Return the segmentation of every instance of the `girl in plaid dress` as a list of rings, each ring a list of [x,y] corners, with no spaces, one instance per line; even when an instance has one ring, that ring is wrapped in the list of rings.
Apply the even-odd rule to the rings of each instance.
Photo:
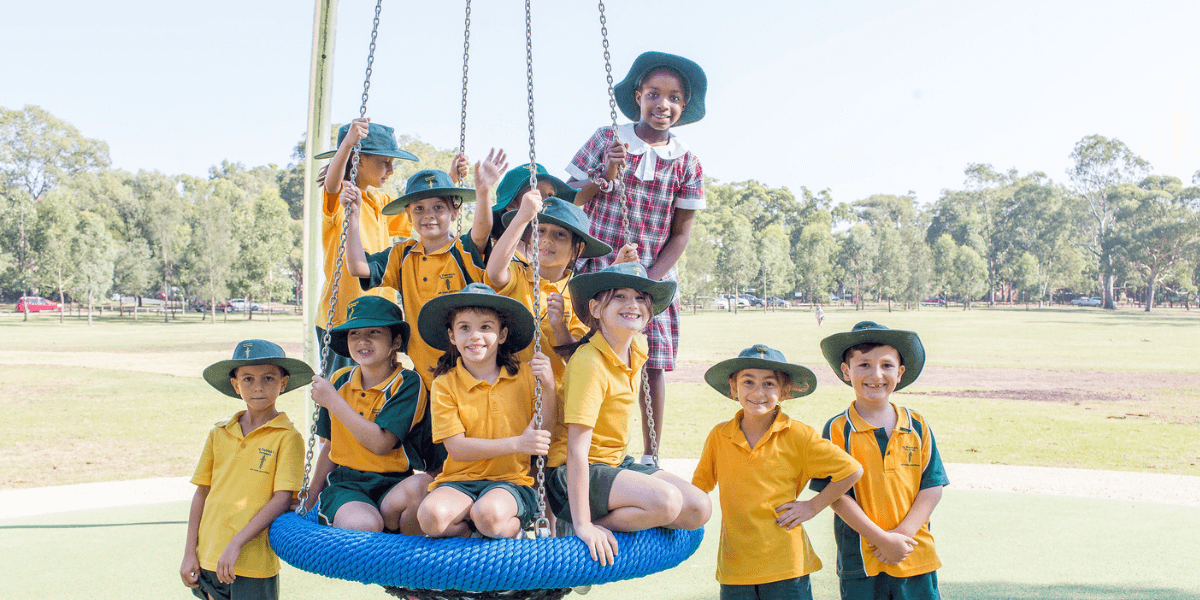
[[[694,212],[706,208],[700,161],[669,128],[699,121],[705,114],[704,101],[707,83],[703,70],[690,59],[659,52],[645,52],[636,59],[626,77],[614,87],[617,103],[626,117],[637,122],[616,127],[601,127],[591,136],[566,168],[573,186],[579,189],[574,203],[582,207],[592,221],[591,235],[616,249],[627,242],[621,204],[626,206],[630,235],[649,277],[656,280],[677,280],[676,265],[689,240]],[[662,438],[665,397],[665,371],[674,369],[679,335],[679,303],[676,297],[667,310],[653,318],[645,330],[649,343],[649,359],[646,365],[657,440]],[[579,273],[595,273],[615,261],[613,254],[584,261]],[[643,421],[644,453],[640,462],[651,464],[652,447],[648,425]],[[618,179],[624,184],[609,192],[601,191],[600,182]]]

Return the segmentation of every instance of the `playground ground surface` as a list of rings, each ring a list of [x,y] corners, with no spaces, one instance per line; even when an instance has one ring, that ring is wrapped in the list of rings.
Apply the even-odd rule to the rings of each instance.
[[[684,315],[679,369],[671,373],[664,457],[694,459],[706,432],[736,409],[699,382],[705,367],[756,342],[766,342],[819,374],[816,394],[784,405],[790,415],[816,426],[845,406],[849,394],[819,357],[818,340],[865,318],[920,332],[930,353],[925,374],[898,401],[927,415],[954,480],[932,520],[944,566],[938,575],[947,598],[1200,598],[1200,576],[1184,562],[1191,532],[1200,531],[1197,483],[1200,472],[1200,367],[1189,350],[1200,328],[1200,312],[1069,309],[1015,309],[864,311],[829,309],[820,328],[807,310]],[[282,342],[291,356],[299,354],[301,327],[296,317],[222,323],[142,321],[136,324],[107,315],[92,327],[37,315],[29,324],[3,314],[0,335],[13,342],[0,349],[0,399],[7,413],[0,449],[0,541],[17,576],[0,584],[2,598],[158,598],[187,593],[176,578],[187,508],[187,477],[210,424],[238,410],[237,401],[217,396],[197,376],[204,366],[225,357],[236,340],[258,336]],[[705,598],[717,595],[713,574],[720,516],[715,514],[700,552],[677,569],[650,578],[595,588],[591,598]],[[161,496],[67,512],[45,512],[92,505],[72,503],[73,488],[30,489],[56,485],[148,479],[162,477]],[[284,569],[284,597],[384,597],[382,591]],[[812,578],[816,598],[837,597],[829,511],[809,523],[810,536],[826,567]],[[280,406],[303,424],[300,393],[283,396]],[[34,513],[15,510],[20,494],[43,494]],[[87,487],[88,498],[103,498],[101,488]],[[141,483],[104,484],[128,490]]]

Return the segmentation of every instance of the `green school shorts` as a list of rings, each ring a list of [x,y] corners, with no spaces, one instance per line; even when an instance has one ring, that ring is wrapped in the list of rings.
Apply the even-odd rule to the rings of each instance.
[[[371,504],[378,510],[383,499],[394,486],[413,474],[412,470],[401,473],[379,473],[358,471],[344,466],[338,466],[328,475],[326,487],[319,494],[319,520],[322,525],[332,525],[337,510],[346,503],[356,501]]]
[[[191,589],[195,596],[203,600],[208,600],[209,595],[214,600],[279,600],[279,579],[278,575],[268,578],[257,578],[242,576],[236,576],[232,584],[226,584],[219,581],[215,572],[201,568],[198,579],[199,587]]]
[[[720,600],[812,600],[810,577],[806,574],[805,576],[757,585],[720,585]]]
[[[614,480],[621,470],[628,470],[650,475],[662,470],[657,467],[641,465],[631,456],[626,456],[617,467],[602,463],[589,463],[589,501],[592,523],[609,513],[608,502]],[[558,518],[572,523],[568,496],[567,473],[566,465],[547,469],[546,480],[546,494],[551,509]]]
[[[896,577],[883,573],[873,577],[850,579],[840,579],[839,583],[842,600],[940,600],[940,594],[937,583],[937,572],[933,572],[907,577]]]
[[[520,521],[522,529],[527,529],[532,525],[538,514],[538,498],[537,491],[529,486],[516,485],[508,482],[481,480],[479,481],[463,481],[443,482],[440,486],[451,487],[465,494],[474,502],[493,489],[500,488],[509,492],[516,501],[518,511],[516,516]]]

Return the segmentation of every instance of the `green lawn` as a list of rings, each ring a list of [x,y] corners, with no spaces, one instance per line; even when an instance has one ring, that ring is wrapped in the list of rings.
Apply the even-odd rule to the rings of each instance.
[[[138,322],[106,313],[93,327],[71,317],[61,326],[54,315],[41,314],[24,323],[17,314],[0,315],[0,399],[7,417],[0,445],[0,489],[190,474],[208,428],[240,409],[240,401],[214,393],[199,376],[204,366],[228,357],[234,342],[256,336],[281,343],[290,355],[299,356],[303,324],[295,315],[256,316],[252,321],[239,314],[212,324],[193,312],[169,323],[147,317]],[[1200,311],[1165,310],[1148,315],[1131,309],[1114,313],[1091,309],[931,309],[891,312],[831,308],[819,329],[810,311],[685,314],[682,323],[680,367],[693,373],[754,343],[767,342],[824,376],[829,371],[819,353],[819,339],[863,319],[919,330],[929,352],[929,365],[984,369],[1034,369],[1050,389],[1065,372],[1075,376],[1088,371],[1200,375],[1200,364],[1187,349],[1200,332]],[[925,414],[933,425],[945,461],[1131,470],[1200,475],[1200,387],[1184,386],[1139,390],[1136,399],[1054,402],[953,397],[954,389],[936,389],[947,396],[897,394],[898,401]],[[698,382],[670,384],[663,456],[696,457],[707,431],[733,415],[737,406]],[[818,426],[849,403],[849,388],[827,382],[809,397],[784,403],[793,418]],[[281,397],[280,406],[302,427],[305,420],[304,391]]]
[[[1030,599],[1149,600],[1200,600],[1200,575],[1182,549],[1189,546],[1192,532],[1200,531],[1200,509],[1120,501],[956,490],[949,487],[932,520],[943,568],[939,570],[939,585],[945,597],[966,600]],[[0,520],[0,546],[9,550],[6,566],[15,576],[0,579],[0,597],[9,600],[41,600],[45,598],[87,598],[93,600],[149,600],[190,597],[178,577],[188,502]],[[704,543],[693,557],[673,570],[641,579],[596,587],[587,600],[642,598],[679,600],[717,597],[718,587],[713,578],[720,524],[719,511],[708,524]],[[281,596],[292,599],[389,598],[380,588],[311,575],[284,565]],[[830,510],[805,524],[824,569],[811,576],[815,599],[838,598]]]

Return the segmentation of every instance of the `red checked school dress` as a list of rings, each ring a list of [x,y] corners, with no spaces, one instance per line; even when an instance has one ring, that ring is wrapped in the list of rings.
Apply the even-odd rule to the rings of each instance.
[[[633,124],[618,125],[618,140],[629,145],[626,156],[627,164],[622,176],[633,239],[638,245],[641,263],[646,267],[653,265],[669,237],[674,209],[701,210],[706,207],[701,163],[673,133],[667,145],[652,147],[634,134]],[[679,302],[677,296],[667,310],[655,317],[644,331],[649,341],[649,368],[672,370],[676,359],[679,334]],[[583,208],[591,220],[591,235],[617,249],[626,242],[619,203],[614,193],[599,192],[593,201]],[[612,141],[612,127],[602,127],[596,131],[577,153],[565,170],[574,178],[585,181],[603,174],[603,153]],[[615,254],[583,260],[580,273],[597,272],[612,263]],[[677,270],[673,267],[663,278],[677,281]]]

